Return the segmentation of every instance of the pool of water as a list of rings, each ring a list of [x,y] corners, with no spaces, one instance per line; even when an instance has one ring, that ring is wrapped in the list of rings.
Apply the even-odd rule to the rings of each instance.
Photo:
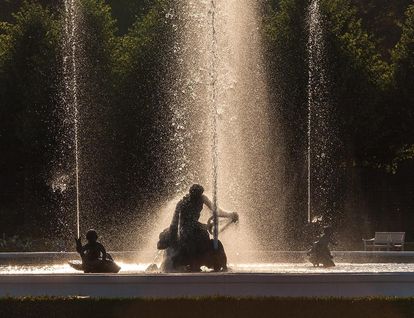
[[[315,267],[308,263],[238,263],[229,265],[229,273],[250,273],[301,274],[339,273],[347,273],[351,274],[366,273],[399,273],[414,272],[414,264],[400,263],[367,263],[363,264],[341,263],[337,263],[335,267],[331,268]],[[75,270],[67,264],[58,264],[56,265],[41,265],[37,266],[33,265],[27,266],[20,265],[12,266],[0,266],[0,275],[44,275],[67,274],[80,274],[81,272]],[[147,263],[125,263],[119,262],[121,269],[120,274],[145,274],[145,271],[149,264]],[[205,270],[206,274],[209,271]],[[152,275],[158,273],[151,273]]]

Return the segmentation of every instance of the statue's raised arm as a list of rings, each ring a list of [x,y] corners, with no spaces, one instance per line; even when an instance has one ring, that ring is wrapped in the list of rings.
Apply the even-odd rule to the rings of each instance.
[[[217,213],[218,217],[221,217],[232,218],[234,222],[237,222],[239,218],[237,213],[235,212],[230,212],[223,209],[218,206],[217,207]],[[210,199],[204,194],[202,196],[203,203],[208,207],[211,212],[213,212],[214,208],[212,203]]]

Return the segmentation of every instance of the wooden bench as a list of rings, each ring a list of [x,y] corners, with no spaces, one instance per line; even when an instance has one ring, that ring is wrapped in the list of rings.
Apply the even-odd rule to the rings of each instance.
[[[363,239],[364,247],[365,252],[370,249],[373,250],[386,250],[388,251],[393,250],[397,250],[404,251],[405,232],[375,232],[375,237],[371,239]]]

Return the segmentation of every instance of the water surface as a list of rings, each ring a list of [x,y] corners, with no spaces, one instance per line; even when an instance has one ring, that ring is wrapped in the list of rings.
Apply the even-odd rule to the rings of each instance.
[[[336,273],[347,273],[351,274],[366,273],[387,273],[410,272],[414,272],[414,264],[394,263],[367,263],[363,264],[337,263],[337,266],[332,268],[314,267],[310,264],[306,263],[240,263],[229,265],[229,273],[264,273],[287,274],[313,274]],[[12,266],[0,266],[0,275],[43,275],[66,274],[80,274],[81,272],[75,270],[67,264],[54,265],[24,266],[20,265]],[[121,270],[119,274],[144,274],[149,263],[124,263],[120,262]],[[209,270],[203,270],[208,275]]]

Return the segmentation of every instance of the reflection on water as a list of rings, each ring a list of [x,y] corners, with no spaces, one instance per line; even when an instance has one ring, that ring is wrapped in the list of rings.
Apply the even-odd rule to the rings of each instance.
[[[323,273],[376,273],[399,272],[412,272],[414,269],[414,264],[383,263],[371,263],[361,264],[341,263],[337,263],[335,267],[331,268],[315,267],[307,263],[258,263],[254,264],[244,264],[230,265],[234,272],[265,273],[283,273],[300,274]]]
[[[67,264],[57,264],[53,265],[32,265],[28,266],[20,265],[13,266],[13,265],[8,266],[4,266],[0,265],[0,275],[31,274],[35,275],[56,274],[81,274],[82,272],[76,270],[71,267]],[[135,264],[118,262],[118,265],[122,267],[120,273],[128,274],[137,273],[143,273],[149,264]]]
[[[336,267],[332,268],[313,267],[312,265],[305,263],[240,263],[229,265],[229,273],[264,273],[301,274],[324,273],[378,273],[401,272],[414,272],[414,264],[382,263],[357,264],[345,263],[338,263]],[[58,265],[24,266],[19,265],[15,266],[0,266],[0,275],[14,275],[18,274],[33,275],[74,274],[80,274],[81,272],[75,270],[67,264],[62,264]],[[145,263],[139,263],[135,264],[129,263],[118,263],[121,267],[120,274],[143,274],[149,264]]]

